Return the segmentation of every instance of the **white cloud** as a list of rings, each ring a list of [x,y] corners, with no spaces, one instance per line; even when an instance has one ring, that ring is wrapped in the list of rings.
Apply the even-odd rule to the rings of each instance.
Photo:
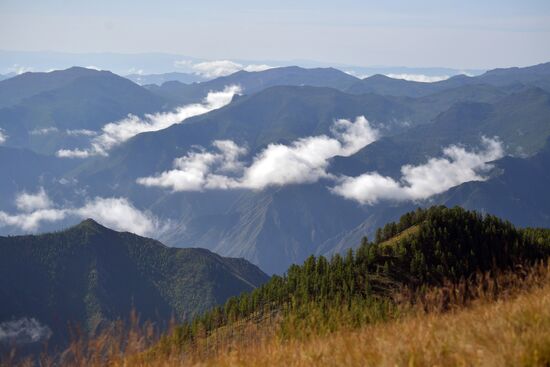
[[[301,139],[288,146],[280,144],[271,144],[255,158],[251,166],[246,169],[243,179],[241,181],[240,186],[253,189],[262,189],[269,186],[280,186],[289,184],[306,183],[314,182],[324,177],[327,177],[326,169],[329,163],[329,159],[344,152],[341,142],[333,138],[323,135]]]
[[[243,69],[243,65],[227,60],[220,60],[216,61],[203,62],[192,65],[192,69],[199,74],[204,76],[208,78],[214,78],[231,74]]]
[[[10,226],[19,228],[25,231],[36,231],[43,222],[57,222],[73,216],[81,219],[92,218],[110,228],[121,231],[129,231],[144,236],[162,233],[169,227],[171,223],[161,224],[156,217],[149,213],[141,211],[125,198],[104,198],[98,197],[88,200],[81,207],[70,207],[60,208],[55,206],[42,188],[35,194],[21,193],[16,196],[16,205],[19,213],[10,214],[0,211],[0,226]]]
[[[265,64],[252,64],[245,66],[243,70],[250,72],[255,72],[264,71],[270,69],[274,68],[273,67]]]
[[[210,152],[203,150],[199,152],[192,152],[174,161],[174,169],[167,171],[155,176],[140,178],[136,181],[143,185],[169,188],[175,191],[195,191],[207,189],[235,189],[240,188],[260,190],[270,186],[315,182],[322,178],[332,177],[326,171],[331,158],[338,155],[349,156],[379,138],[379,132],[369,124],[366,118],[360,116],[353,122],[343,119],[335,121],[331,130],[334,137],[323,135],[298,139],[289,145],[271,144],[254,157],[250,165],[246,167],[239,157],[246,154],[246,150],[229,141],[215,141],[214,145],[219,152]],[[228,176],[226,172],[232,172],[239,175]]]
[[[445,191],[453,187],[468,181],[481,181],[486,179],[483,174],[493,167],[489,162],[500,158],[505,154],[501,143],[497,138],[488,138],[482,137],[483,150],[473,151],[467,151],[463,146],[451,145],[443,150],[444,157],[429,159],[427,163],[415,166],[406,165],[401,168],[402,177],[397,181],[390,177],[386,177],[374,172],[366,173],[357,177],[346,177],[340,178],[338,184],[331,190],[335,193],[348,199],[352,199],[364,204],[374,204],[381,200],[394,200],[398,201],[426,199],[431,196]]]
[[[222,107],[230,103],[235,94],[241,93],[241,87],[233,85],[224,88],[224,90],[215,92],[209,92],[207,96],[202,103],[191,104],[179,107],[175,110],[170,112],[161,112],[153,114],[148,114],[143,118],[130,114],[125,118],[116,122],[110,123],[103,127],[101,134],[92,139],[91,147],[87,149],[62,149],[57,152],[57,156],[71,158],[84,158],[95,155],[107,155],[108,150],[140,133],[162,130],[174,124],[180,123],[191,117],[203,114]]]
[[[105,155],[105,153],[88,149],[61,149],[56,152],[57,156],[61,158],[87,158],[91,156],[98,155],[102,154]]]
[[[47,135],[49,134],[58,132],[58,129],[55,127],[46,127],[48,128],[35,129],[31,131],[30,132],[31,135]]]
[[[26,72],[30,72],[34,70],[33,69],[32,67],[27,67],[17,64],[13,64],[12,67],[8,68],[8,72],[11,73],[13,72],[14,73],[18,75],[22,74]]]
[[[102,69],[98,67],[93,65],[88,65],[90,66],[86,66],[85,68],[98,71],[101,71]]]
[[[405,73],[387,73],[389,74],[384,74],[385,76],[396,79],[400,79],[419,82],[435,82],[445,80],[450,77],[447,75],[440,75],[438,76],[421,74]],[[347,70],[349,71],[344,71],[348,74],[358,78],[363,79],[367,78],[372,75],[357,72],[352,70]]]
[[[17,195],[15,201],[16,207],[20,210],[26,212],[32,212],[36,210],[45,209],[52,207],[52,203],[43,188],[40,188],[38,192],[34,194],[23,192]]]
[[[157,218],[148,213],[145,213],[136,208],[125,198],[103,198],[97,197],[89,201],[79,208],[71,210],[71,214],[77,215],[82,218],[92,218],[102,224],[112,229],[123,231],[129,231],[141,235],[150,235],[164,231],[166,227],[161,225]]]
[[[144,75],[144,71],[143,69],[135,68],[130,68],[129,70],[128,68],[127,74],[133,75],[134,74],[140,75]]]
[[[10,214],[0,211],[0,226],[7,226],[16,227],[26,231],[31,231],[35,230],[44,222],[56,222],[65,219],[68,213],[65,209],[39,209],[32,212],[14,214]]]
[[[228,60],[218,60],[195,63],[188,60],[181,60],[174,63],[176,67],[188,69],[206,78],[215,78],[232,74],[238,71],[243,70],[250,72],[254,72],[266,70],[272,68],[271,66],[264,64],[253,64],[245,65]]]
[[[5,133],[3,129],[0,128],[0,145],[6,142],[6,141],[8,137]]]
[[[343,71],[347,74],[353,76],[357,78],[362,79],[366,78],[370,76],[369,74],[360,73],[353,70],[346,70],[348,71]]]
[[[389,73],[391,74],[386,74],[386,76],[396,79],[402,79],[410,81],[423,82],[435,82],[445,80],[449,78],[450,77],[446,75],[436,76],[420,74],[413,74],[407,73],[395,74]]]
[[[238,157],[246,153],[246,149],[239,147],[232,141],[224,140],[226,141],[216,141],[212,144],[219,152],[215,153],[206,151],[203,149],[197,152],[191,152],[183,157],[175,159],[174,164],[174,170],[164,172],[157,176],[153,177],[138,178],[137,182],[146,186],[155,186],[172,188],[175,191],[199,191],[206,187],[212,186],[215,181],[219,184],[215,186],[223,185],[218,178],[212,176],[211,171],[215,169],[221,172],[234,172],[242,169],[241,163],[238,161]]]
[[[72,136],[96,136],[98,133],[96,131],[84,129],[76,129],[74,130],[67,130],[66,133],[67,135]]]
[[[47,326],[42,324],[34,318],[24,318],[8,321],[0,323],[0,343],[13,344],[25,344],[43,341],[49,339],[52,334],[51,329]]]

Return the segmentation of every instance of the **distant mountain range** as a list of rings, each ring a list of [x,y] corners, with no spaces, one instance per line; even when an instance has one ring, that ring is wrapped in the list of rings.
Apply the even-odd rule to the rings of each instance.
[[[255,72],[239,71],[233,74],[201,83],[188,85],[177,81],[166,82],[160,86],[151,85],[146,87],[151,91],[167,99],[179,104],[195,102],[203,98],[209,91],[222,89],[228,85],[240,85],[246,94],[253,94],[262,90],[275,86],[301,86],[330,87],[340,90],[344,90],[350,87],[360,79],[333,68],[323,68],[307,69],[294,66],[286,67],[276,68]]]
[[[167,247],[157,241],[125,232],[115,232],[89,219],[64,231],[33,236],[0,237],[0,321],[33,319],[52,332],[52,341],[63,342],[68,335],[68,322],[90,332],[109,321],[128,318],[133,308],[142,320],[157,321],[162,328],[172,316],[181,321],[223,302],[229,297],[251,290],[268,280],[267,275],[253,265],[242,259],[222,257],[204,249],[180,249]]]
[[[68,131],[86,131],[97,132],[107,123],[126,117],[130,113],[141,115],[162,110],[165,101],[126,79],[106,71],[99,71],[76,67],[65,70],[48,73],[28,73],[0,82],[0,127],[9,137],[8,145],[27,148],[43,154],[53,154],[59,149],[81,143],[84,137],[68,133]]]
[[[186,84],[201,82],[208,80],[208,79],[197,74],[189,73],[173,72],[168,73],[156,74],[133,74],[125,75],[126,78],[140,85],[147,85],[152,84],[161,85],[167,82],[174,81]]]
[[[198,58],[187,55],[160,53],[135,53],[129,54],[108,52],[104,53],[69,53],[50,51],[20,51],[0,50],[0,73],[5,74],[15,71],[19,72],[32,70],[41,71],[66,68],[76,65],[112,71],[120,75],[125,75],[137,73],[146,74],[159,74],[168,73],[176,70],[183,73],[194,73],[193,65],[204,62],[215,62],[221,60],[210,60]],[[311,60],[248,60],[234,59],[229,61],[245,65],[256,64],[265,64],[275,67],[286,65],[298,65],[308,68],[334,66],[342,70],[355,72],[359,75],[388,74],[414,74],[432,76],[450,76],[465,73],[469,75],[478,75],[482,70],[444,68],[440,67],[413,67],[391,66],[374,66],[368,67],[353,65],[337,65]]]
[[[520,225],[550,226],[550,203],[536,197],[545,197],[546,171],[550,166],[546,153],[550,129],[550,63],[526,68],[497,69],[475,77],[459,76],[433,83],[407,81],[378,75],[361,80],[336,69],[287,67],[255,72],[240,71],[231,75],[203,82],[187,84],[171,80],[160,85],[140,86],[112,73],[78,68],[51,73],[27,73],[1,82],[0,128],[7,137],[0,149],[0,159],[12,168],[0,180],[0,212],[10,215],[17,210],[14,200],[18,193],[45,189],[57,209],[97,197],[126,198],[137,209],[171,225],[166,231],[152,234],[167,244],[184,247],[204,247],[225,256],[245,257],[268,273],[280,273],[293,263],[298,263],[311,254],[330,254],[356,245],[363,235],[373,236],[376,229],[409,209],[440,203],[495,213]],[[171,187],[147,187],[137,182],[140,178],[157,175],[174,169],[176,159],[191,155],[217,160],[220,154],[212,144],[216,141],[230,141],[247,151],[240,153],[234,169],[248,168],[269,149],[287,150],[316,137],[337,145],[334,129],[337,118],[351,121],[363,115],[378,135],[356,151],[345,155],[341,149],[321,162],[316,178],[295,183],[273,184],[260,187],[215,188],[200,187],[178,191]],[[496,139],[502,151],[475,176],[459,177],[443,189],[427,196],[401,199],[391,197],[361,204],[351,196],[347,199],[331,190],[340,180],[375,173],[397,186],[406,187],[403,168],[434,164],[452,165],[453,159],[445,155],[444,149],[454,147],[471,160],[477,159],[483,139]],[[90,144],[90,136],[39,133],[54,126],[59,132],[77,128],[98,134],[104,125],[132,113],[138,116],[156,112],[169,112],[178,106],[202,102],[209,92],[222,90],[229,85],[241,85],[242,94],[234,97],[229,104],[163,129],[139,134],[114,147],[107,155],[82,160],[57,158],[53,155],[62,147],[83,148]],[[45,222],[40,229],[56,229],[73,219]],[[12,234],[21,232],[21,228],[5,225],[0,230]],[[309,163],[296,172],[311,168]]]
[[[488,71],[478,76],[473,77],[469,77],[465,75],[457,75],[445,80],[429,83],[418,82],[398,79],[393,79],[383,75],[376,75],[366,78],[347,89],[351,93],[375,93],[383,95],[387,95],[417,97],[425,96],[453,88],[468,85],[475,85],[480,84],[496,86],[507,86],[518,83],[535,86],[550,91],[549,77],[550,73],[550,64],[546,63],[529,67],[521,68],[517,68],[497,69]]]

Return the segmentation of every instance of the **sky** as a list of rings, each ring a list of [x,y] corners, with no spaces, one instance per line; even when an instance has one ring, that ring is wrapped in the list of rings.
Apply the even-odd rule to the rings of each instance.
[[[78,53],[97,52],[135,53],[154,52],[170,53],[214,60],[237,59],[260,60],[314,60],[319,62],[365,66],[390,66],[472,68],[488,69],[496,67],[525,66],[550,61],[550,0],[490,0],[434,1],[388,0],[384,1],[354,0],[325,1],[300,0],[256,1],[242,0],[225,1],[203,0],[199,1],[161,0],[152,1],[110,0],[79,1],[69,0],[0,0],[0,49],[30,51],[46,50]]]

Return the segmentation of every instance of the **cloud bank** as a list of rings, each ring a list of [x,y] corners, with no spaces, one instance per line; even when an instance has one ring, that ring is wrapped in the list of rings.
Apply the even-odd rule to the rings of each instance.
[[[232,141],[216,141],[212,144],[217,151],[208,151],[201,149],[197,152],[192,152],[175,160],[173,169],[154,176],[140,178],[136,181],[141,185],[168,188],[174,191],[198,191],[208,189],[247,189],[260,190],[270,186],[281,186],[290,184],[311,183],[332,176],[326,171],[330,159],[336,156],[349,156],[379,138],[379,131],[371,126],[365,117],[359,116],[353,122],[345,119],[336,120],[331,130],[332,136],[322,135],[299,139],[288,145],[278,144],[270,144],[253,158],[248,167],[239,159],[248,152]]]
[[[141,211],[125,198],[104,198],[98,197],[86,201],[81,207],[70,207],[60,208],[55,206],[44,190],[42,187],[35,193],[22,192],[17,195],[15,201],[18,213],[12,215],[0,210],[0,226],[9,226],[18,228],[28,232],[37,230],[43,222],[57,222],[73,216],[80,219],[91,218],[110,228],[121,231],[129,231],[144,236],[161,233],[168,228],[169,223],[162,225],[158,219],[150,213]]]
[[[212,79],[215,78],[232,74],[238,71],[243,70],[253,72],[266,70],[272,68],[271,66],[263,64],[253,64],[245,65],[228,60],[221,60],[209,61],[197,63],[193,63],[187,60],[175,61],[175,67],[182,67],[191,68],[195,73],[204,77]]]
[[[34,318],[22,318],[15,320],[7,321],[0,323],[0,343],[11,344],[26,344],[40,342],[49,339],[52,334],[51,329],[47,326],[42,324]]]
[[[13,64],[12,67],[11,67],[7,69],[8,73],[14,73],[18,75],[28,72],[31,72],[35,69],[32,67],[28,67],[21,65],[17,64]]]
[[[489,162],[500,158],[505,154],[501,143],[497,138],[488,138],[482,137],[483,150],[467,151],[464,147],[456,145],[449,146],[443,150],[443,157],[430,159],[424,164],[415,166],[406,165],[401,168],[402,177],[398,180],[374,172],[366,173],[357,177],[343,177],[338,180],[338,184],[330,190],[335,193],[347,199],[355,200],[362,204],[374,204],[381,200],[393,200],[400,201],[425,199],[433,195],[441,193],[453,187],[468,181],[482,181],[487,178],[482,175],[493,167]]]
[[[440,81],[448,79],[449,77],[448,75],[444,75],[436,76],[420,74],[409,74],[405,73],[397,74],[393,74],[389,73],[391,74],[384,74],[387,76],[391,78],[397,79],[401,79],[410,81],[423,82],[428,82],[428,83]]]
[[[100,134],[92,139],[91,147],[87,149],[64,149],[60,150],[56,153],[58,157],[71,158],[86,158],[90,156],[99,155],[107,156],[109,150],[140,133],[162,130],[174,124],[180,123],[191,117],[203,114],[222,107],[230,103],[235,94],[240,94],[242,89],[238,86],[233,85],[225,87],[222,91],[213,92],[209,92],[207,96],[202,103],[191,104],[179,107],[173,111],[150,114],[146,114],[144,118],[139,117],[131,114],[125,118],[116,122],[110,123],[104,126]],[[79,130],[82,136],[83,130]]]
[[[421,74],[403,73],[386,73],[385,76],[396,79],[401,79],[410,81],[423,82],[435,82],[445,80],[451,76],[445,75],[441,75],[437,76]],[[346,73],[360,79],[364,79],[373,75],[371,74],[366,74],[357,72],[349,69]]]
[[[6,141],[8,137],[5,133],[3,129],[0,128],[0,145],[6,142]]]

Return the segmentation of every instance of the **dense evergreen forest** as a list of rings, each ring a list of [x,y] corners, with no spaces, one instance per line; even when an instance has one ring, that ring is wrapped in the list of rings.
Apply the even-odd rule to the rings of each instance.
[[[251,290],[267,281],[269,277],[255,266],[242,259],[225,258],[203,249],[182,249],[167,247],[158,241],[125,232],[115,232],[90,219],[64,231],[39,235],[0,237],[0,321],[33,317],[52,328],[53,337],[48,340],[50,345],[62,345],[70,337],[67,324],[73,323],[88,331],[93,331],[118,319],[126,319],[133,308],[145,320],[169,320],[172,314],[185,319],[201,313],[215,305],[225,302],[229,297]]]
[[[339,322],[355,326],[388,318],[396,311],[391,294],[397,289],[405,287],[412,289],[442,285],[446,282],[457,283],[482,272],[499,272],[544,261],[550,256],[550,229],[517,229],[512,224],[496,217],[462,209],[438,206],[407,213],[400,218],[399,222],[391,223],[378,230],[375,241],[370,243],[366,237],[355,251],[349,250],[345,256],[336,255],[329,259],[311,256],[301,265],[292,265],[284,276],[274,276],[269,282],[253,291],[230,299],[224,304],[176,328],[171,335],[161,340],[160,347],[173,347],[174,343],[183,346],[197,338],[209,335],[212,331],[222,326],[253,319],[258,320],[276,314],[282,317],[282,332],[294,333],[313,327],[315,332],[334,330]]]

